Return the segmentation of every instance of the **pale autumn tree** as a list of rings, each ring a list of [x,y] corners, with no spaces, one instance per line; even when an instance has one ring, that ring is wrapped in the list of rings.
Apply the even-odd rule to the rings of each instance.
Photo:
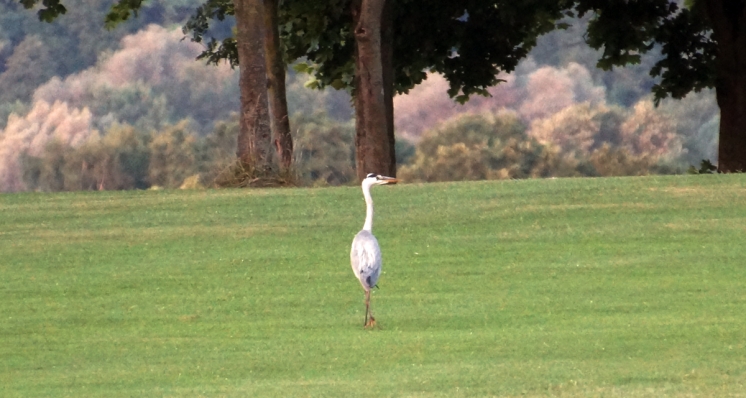
[[[682,148],[682,143],[676,132],[676,125],[673,120],[654,107],[652,101],[642,100],[636,104],[624,122],[620,125],[621,146],[629,150],[632,154],[639,155],[647,154],[652,156],[672,158],[681,154]]]
[[[577,103],[587,102],[591,105],[597,105],[605,102],[605,90],[603,86],[595,86],[589,72],[581,65],[574,63],[570,63],[567,68],[557,68],[548,66],[540,68],[528,76],[525,88],[526,98],[518,107],[518,111],[525,119],[530,120],[540,119],[556,113]]]
[[[601,113],[607,111],[607,107],[594,107],[588,101],[580,104],[567,107],[546,118],[533,121],[528,131],[528,135],[544,145],[553,145],[559,147],[563,153],[573,156],[580,156],[589,153],[594,144],[601,125],[600,120],[596,117]]]
[[[29,113],[24,116],[11,114],[4,130],[0,131],[0,191],[7,192],[21,191],[26,188],[22,178],[22,170],[19,158],[23,155],[40,156],[48,145],[53,142],[63,146],[74,147],[81,145],[94,131],[91,126],[91,112],[87,109],[70,108],[66,103],[56,102],[52,104],[42,101],[37,101]]]
[[[33,94],[33,100],[49,102],[62,101],[72,107],[87,108],[91,111],[94,124],[101,130],[114,123],[125,123],[149,129],[156,129],[186,118],[193,120],[201,133],[208,133],[212,128],[215,120],[226,119],[238,108],[237,72],[227,65],[213,66],[193,61],[202,51],[201,45],[184,40],[181,31],[150,24],[146,29],[121,38],[119,50],[101,54],[97,63],[89,68],[61,79],[56,76],[37,88]]]

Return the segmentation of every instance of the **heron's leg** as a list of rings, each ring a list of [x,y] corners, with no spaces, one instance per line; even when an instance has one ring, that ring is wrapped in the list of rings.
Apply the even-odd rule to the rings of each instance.
[[[370,298],[370,292],[369,290],[365,290],[365,303],[366,309],[365,314],[364,327],[367,327],[368,325],[369,306]]]
[[[371,313],[370,312],[370,290],[366,290],[366,321],[364,327],[374,327],[375,325],[375,320]]]

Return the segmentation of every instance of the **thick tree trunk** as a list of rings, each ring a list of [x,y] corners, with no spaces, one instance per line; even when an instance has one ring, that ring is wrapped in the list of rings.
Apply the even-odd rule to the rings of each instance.
[[[274,138],[274,142],[281,166],[285,171],[291,166],[293,153],[293,146],[288,115],[285,81],[286,72],[280,51],[280,42],[278,28],[278,0],[264,0],[264,23],[266,34],[265,46],[268,87],[268,93],[271,128]]]
[[[364,179],[367,173],[377,173],[391,176],[395,175],[394,147],[391,142],[388,133],[389,122],[387,118],[382,61],[381,23],[385,0],[358,0],[353,5],[353,14],[355,22],[356,56],[355,84],[356,138],[355,142],[357,174],[359,179]]]
[[[388,138],[390,151],[389,156],[390,157],[389,176],[396,177],[396,171],[395,137],[394,122],[394,108],[393,104],[394,88],[394,66],[393,62],[394,46],[394,34],[393,1],[385,1],[382,15],[381,26],[381,56],[382,62],[384,98],[386,118],[386,133]]]
[[[237,145],[237,155],[240,161],[258,175],[263,175],[271,170],[272,162],[272,154],[271,133],[269,121],[267,95],[267,78],[264,48],[264,29],[262,0],[234,0],[237,33],[236,38],[240,72],[239,77],[241,110],[240,119],[240,127]]]
[[[707,12],[712,24],[714,37],[718,44],[716,94],[721,113],[719,140],[718,170],[722,172],[746,172],[746,0],[707,0]]]

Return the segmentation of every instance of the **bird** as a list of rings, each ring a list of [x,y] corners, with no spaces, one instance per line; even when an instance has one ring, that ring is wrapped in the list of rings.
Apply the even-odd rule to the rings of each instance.
[[[370,289],[376,286],[381,270],[381,251],[377,240],[372,233],[373,215],[373,202],[370,191],[372,186],[377,185],[396,184],[399,180],[395,178],[384,176],[374,173],[369,173],[361,183],[363,194],[366,204],[366,216],[364,225],[362,230],[356,234],[353,240],[350,254],[352,270],[364,289],[365,293],[365,304],[366,308],[364,324],[364,328],[375,326],[375,320],[370,311]]]

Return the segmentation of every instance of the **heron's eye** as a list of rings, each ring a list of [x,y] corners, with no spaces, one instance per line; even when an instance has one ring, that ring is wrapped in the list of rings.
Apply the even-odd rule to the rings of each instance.
[[[370,178],[374,177],[378,178],[378,176],[374,173],[369,173],[366,178]]]

